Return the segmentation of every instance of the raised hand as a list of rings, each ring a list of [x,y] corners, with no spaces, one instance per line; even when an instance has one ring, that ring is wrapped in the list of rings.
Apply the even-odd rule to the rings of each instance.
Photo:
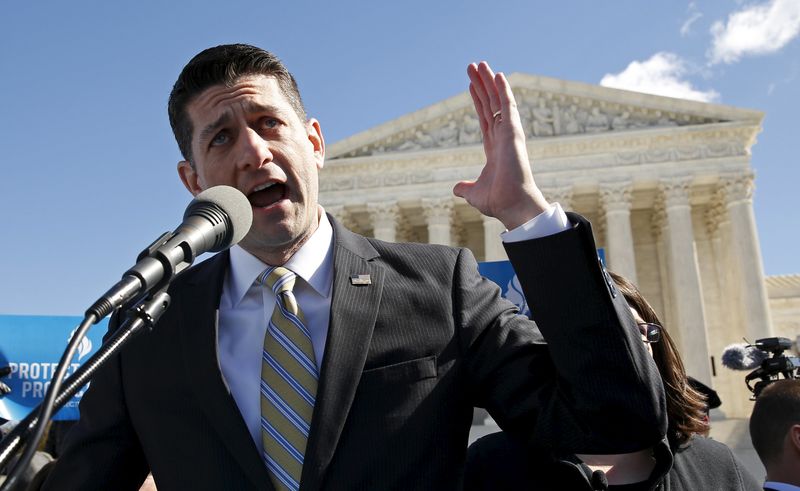
[[[470,81],[470,91],[482,131],[486,163],[478,179],[474,181],[462,181],[456,184],[453,191],[455,195],[461,197],[483,214],[497,218],[510,230],[526,222],[546,210],[549,205],[534,182],[528,157],[524,134],[515,99],[507,80],[502,73],[494,74],[486,61],[477,65],[473,63],[468,66],[467,71]]]

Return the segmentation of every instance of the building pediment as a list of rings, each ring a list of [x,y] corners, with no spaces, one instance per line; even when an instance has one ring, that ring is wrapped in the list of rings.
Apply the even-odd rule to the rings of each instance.
[[[515,95],[525,131],[529,139],[550,139],[559,137],[662,129],[672,127],[698,126],[722,123],[743,122],[759,125],[764,113],[734,107],[652,95],[539,76],[516,73],[509,77]],[[469,95],[466,91],[458,95],[337,142],[328,148],[328,159],[357,157],[449,148],[479,144],[481,140],[479,124]]]

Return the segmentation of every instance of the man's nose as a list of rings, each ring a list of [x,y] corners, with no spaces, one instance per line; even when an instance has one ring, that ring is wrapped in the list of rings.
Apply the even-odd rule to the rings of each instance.
[[[243,133],[243,137],[239,140],[240,151],[239,164],[241,168],[251,168],[256,169],[271,161],[272,157],[269,141],[265,139],[256,131],[251,128],[246,128]]]

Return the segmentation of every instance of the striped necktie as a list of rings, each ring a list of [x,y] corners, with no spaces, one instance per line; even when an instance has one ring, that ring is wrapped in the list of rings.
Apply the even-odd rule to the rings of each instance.
[[[318,384],[318,371],[309,331],[292,291],[297,276],[291,271],[282,267],[269,267],[259,277],[259,282],[269,287],[276,296],[276,304],[266,332],[262,357],[261,388],[261,432],[264,452],[263,456],[276,488],[280,490],[298,490],[299,486]]]

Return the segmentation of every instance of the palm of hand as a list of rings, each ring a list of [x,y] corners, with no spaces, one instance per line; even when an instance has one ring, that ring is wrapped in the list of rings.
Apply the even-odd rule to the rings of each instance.
[[[535,183],[528,158],[523,129],[513,94],[503,74],[494,75],[486,63],[482,62],[479,66],[470,65],[468,72],[471,81],[470,90],[480,123],[483,138],[486,163],[477,180],[459,182],[453,190],[456,195],[464,198],[471,205],[485,215],[496,217],[509,229],[516,227],[545,210],[548,205]]]

